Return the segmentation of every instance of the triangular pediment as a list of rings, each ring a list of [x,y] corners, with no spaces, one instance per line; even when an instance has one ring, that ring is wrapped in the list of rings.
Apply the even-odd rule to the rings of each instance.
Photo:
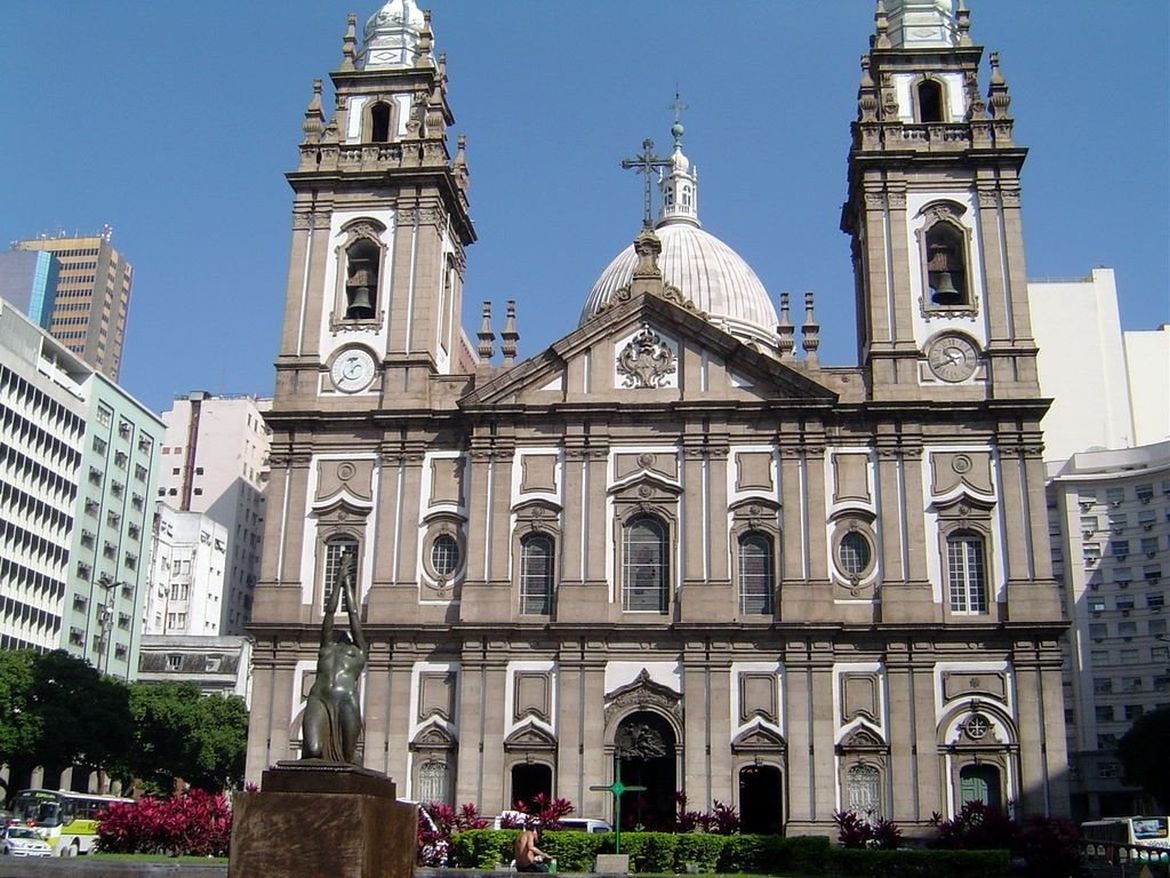
[[[457,746],[457,742],[451,732],[439,725],[430,725],[419,731],[411,743],[411,749],[451,749]]]
[[[524,750],[541,749],[555,749],[557,745],[556,737],[546,730],[534,724],[529,723],[517,728],[504,739],[504,749],[520,749]]]
[[[858,725],[846,735],[838,745],[837,752],[875,751],[888,752],[888,745],[877,732],[863,725]]]
[[[834,404],[838,394],[808,375],[796,364],[789,365],[751,347],[691,309],[665,296],[639,292],[605,310],[538,354],[509,369],[478,378],[475,388],[459,401],[465,411],[494,406],[546,406],[587,399],[592,406],[609,402],[616,408],[644,402],[658,403],[689,399],[776,402],[818,408]]]
[[[763,725],[756,725],[743,731],[732,740],[732,752],[785,752],[787,743],[779,733]]]

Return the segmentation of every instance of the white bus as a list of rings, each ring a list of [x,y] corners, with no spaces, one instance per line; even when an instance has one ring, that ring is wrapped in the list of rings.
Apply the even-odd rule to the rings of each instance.
[[[13,820],[33,828],[39,837],[46,841],[55,854],[62,856],[86,855],[92,850],[97,834],[97,814],[113,803],[134,801],[129,799],[64,791],[37,789],[28,789],[19,792],[13,804]]]

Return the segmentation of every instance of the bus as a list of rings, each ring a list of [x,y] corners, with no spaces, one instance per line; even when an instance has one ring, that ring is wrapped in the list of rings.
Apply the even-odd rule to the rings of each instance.
[[[1081,824],[1082,850],[1091,859],[1104,859],[1111,863],[1126,862],[1150,862],[1163,863],[1170,862],[1170,818],[1163,816],[1130,816],[1087,821]]]
[[[97,838],[97,814],[113,803],[133,803],[132,799],[64,791],[40,789],[29,789],[18,792],[12,807],[14,821],[34,828],[58,856],[72,856],[91,853]]]

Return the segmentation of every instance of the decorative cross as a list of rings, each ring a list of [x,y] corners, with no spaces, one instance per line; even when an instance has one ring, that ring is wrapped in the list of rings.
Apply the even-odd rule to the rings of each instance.
[[[626,792],[646,791],[647,787],[638,785],[626,785],[622,783],[620,775],[620,758],[615,754],[614,763],[614,782],[607,786],[593,785],[588,788],[592,791],[603,791],[611,793],[614,799],[615,847],[615,853],[620,854],[621,812],[621,796]]]
[[[657,156],[653,153],[654,141],[648,138],[642,142],[643,151],[634,158],[621,160],[622,169],[635,169],[636,173],[644,175],[644,212],[643,225],[647,228],[652,227],[651,182],[651,177],[655,169],[663,169],[671,167],[670,159]]]

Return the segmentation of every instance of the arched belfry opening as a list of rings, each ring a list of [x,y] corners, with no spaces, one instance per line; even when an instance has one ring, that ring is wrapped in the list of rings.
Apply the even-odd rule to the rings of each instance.
[[[919,122],[923,124],[944,122],[942,85],[937,81],[932,79],[925,79],[918,85],[917,93],[919,116]]]
[[[351,320],[367,320],[375,317],[380,257],[380,249],[372,240],[360,238],[346,249],[347,275],[345,287],[346,301],[345,318]]]
[[[966,245],[964,233],[948,221],[934,223],[926,232],[927,270],[932,305],[943,307],[958,307],[968,303],[968,284],[965,254]]]
[[[638,711],[624,718],[619,724],[615,738],[615,757],[620,767],[621,782],[627,786],[635,785],[646,787],[644,791],[630,791],[623,794],[621,802],[621,819],[623,829],[642,827],[648,830],[665,829],[673,825],[676,811],[677,773],[676,750],[676,736],[671,724],[659,714],[648,711]]]
[[[390,105],[380,101],[372,106],[370,113],[370,141],[374,143],[386,143],[390,141],[390,136],[392,113]]]
[[[783,805],[782,800],[783,782],[780,769],[773,765],[761,764],[751,764],[741,768],[739,772],[739,808],[741,819],[741,832],[757,834],[780,834],[783,829]]]

